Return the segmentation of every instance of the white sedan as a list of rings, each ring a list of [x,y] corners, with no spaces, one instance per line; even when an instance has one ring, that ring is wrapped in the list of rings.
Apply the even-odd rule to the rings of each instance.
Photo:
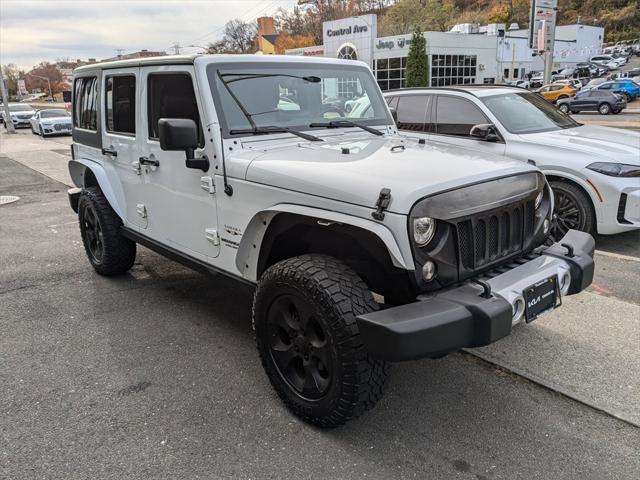
[[[30,119],[31,129],[32,133],[39,135],[43,137],[50,135],[70,135],[72,132],[72,123],[71,116],[65,109],[44,109],[39,111]]]
[[[534,93],[511,87],[485,87],[480,84],[442,88],[408,89],[384,94],[395,113],[398,129],[413,137],[422,137],[434,142],[466,147],[480,154],[487,152],[506,156],[534,164],[544,172],[555,195],[556,236],[561,237],[569,228],[604,234],[611,234],[640,229],[640,133],[628,130],[580,124]]]

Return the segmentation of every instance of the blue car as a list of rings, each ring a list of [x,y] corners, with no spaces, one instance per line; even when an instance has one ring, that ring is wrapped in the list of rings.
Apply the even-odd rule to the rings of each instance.
[[[600,90],[605,90],[623,95],[627,98],[627,101],[631,101],[640,95],[640,86],[634,82],[628,79],[626,80],[619,80],[607,82],[595,87]]]

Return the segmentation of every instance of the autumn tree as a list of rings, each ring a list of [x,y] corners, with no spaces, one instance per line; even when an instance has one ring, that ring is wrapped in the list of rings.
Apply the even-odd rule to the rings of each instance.
[[[409,88],[416,87],[423,87],[428,86],[429,79],[428,72],[428,62],[426,50],[426,41],[422,33],[417,28],[413,34],[411,44],[408,55],[405,76],[405,87]]]
[[[436,0],[399,0],[393,7],[388,10],[380,20],[379,29],[382,35],[396,35],[408,33],[416,29],[423,31],[446,31],[450,25],[454,24],[458,11],[455,5],[449,2]]]
[[[25,77],[27,89],[31,91],[35,89],[39,89],[43,92],[49,93],[49,83],[44,78],[49,80],[53,94],[59,93],[66,89],[66,88],[62,82],[63,78],[62,74],[56,65],[48,62],[42,62],[27,73]]]
[[[2,70],[5,82],[9,96],[17,96],[18,92],[17,84],[19,79],[24,79],[25,75],[25,72],[21,70],[14,64],[9,64],[2,66]]]
[[[316,45],[313,36],[297,35],[290,35],[286,32],[282,32],[278,37],[275,43],[275,49],[277,54],[284,54],[286,50],[290,49],[306,47]]]

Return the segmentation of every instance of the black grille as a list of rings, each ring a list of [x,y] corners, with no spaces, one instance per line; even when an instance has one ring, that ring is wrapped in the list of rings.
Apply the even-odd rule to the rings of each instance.
[[[524,240],[531,237],[534,231],[535,219],[535,209],[533,200],[523,203],[507,206],[499,210],[477,215],[471,218],[461,220],[455,223],[457,232],[459,259],[461,266],[467,270],[475,270],[496,263],[502,259],[522,251],[524,247]]]
[[[625,219],[625,215],[627,200],[627,194],[623,193],[620,197],[617,213],[617,221],[622,224],[629,224],[632,223]]]

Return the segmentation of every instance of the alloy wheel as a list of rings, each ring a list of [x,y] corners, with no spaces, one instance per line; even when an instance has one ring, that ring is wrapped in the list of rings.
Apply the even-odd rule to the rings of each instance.
[[[274,300],[269,308],[267,319],[270,353],[279,374],[296,394],[308,400],[319,400],[327,394],[332,381],[332,358],[329,341],[323,327],[318,320],[315,311],[308,301],[298,294],[293,293],[281,295]]]
[[[83,231],[85,235],[88,249],[93,261],[98,264],[102,263],[104,256],[104,242],[102,228],[101,226],[95,210],[92,205],[87,204],[85,207],[83,213]]]
[[[555,219],[554,226],[552,230],[552,235],[554,239],[558,240],[564,236],[570,229],[576,229],[580,230],[583,225],[584,220],[576,198],[566,191],[562,191],[554,190],[555,202],[555,206],[554,215]]]

